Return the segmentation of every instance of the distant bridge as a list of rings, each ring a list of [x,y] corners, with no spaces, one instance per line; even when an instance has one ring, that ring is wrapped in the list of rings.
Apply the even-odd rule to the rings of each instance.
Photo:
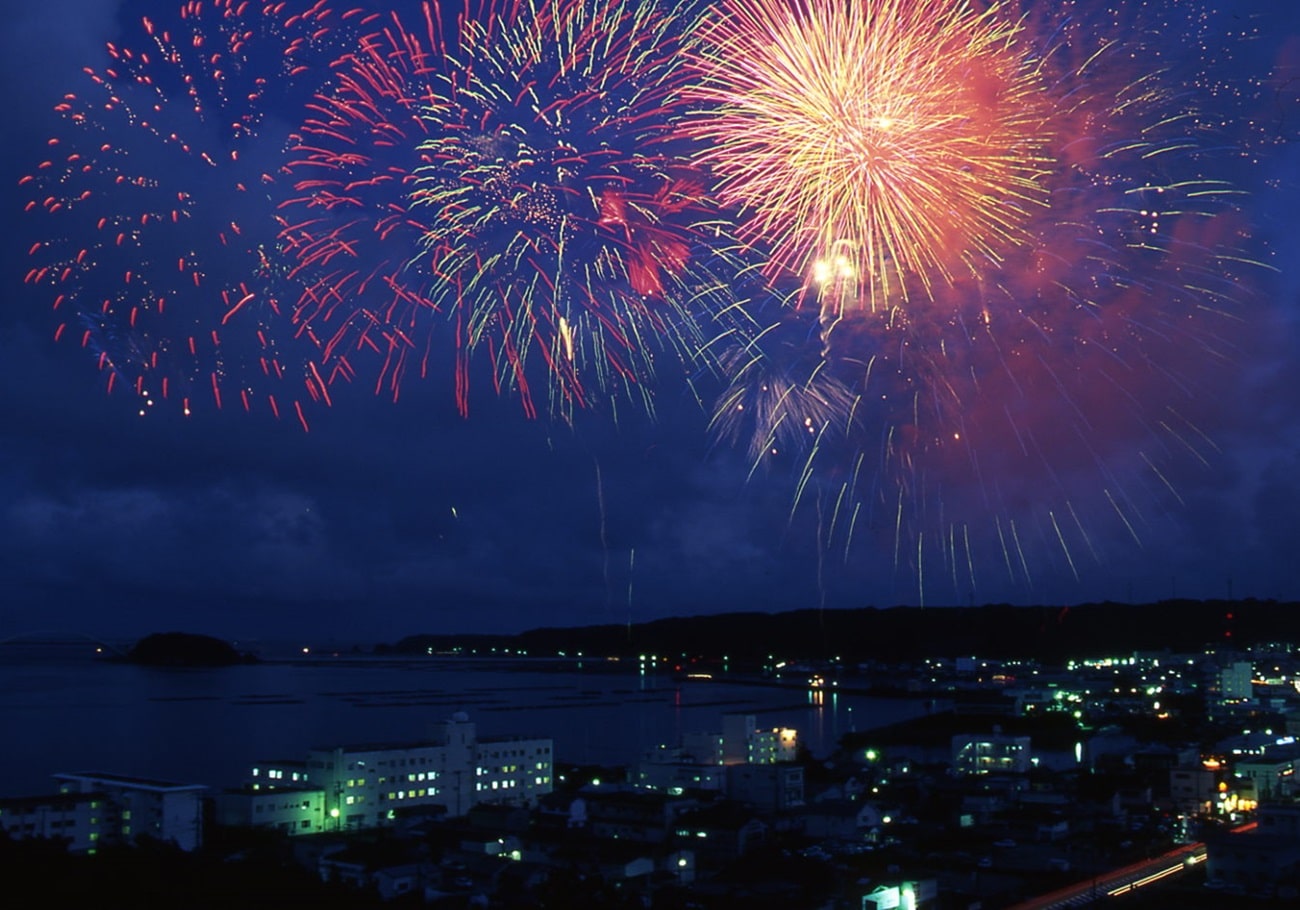
[[[63,646],[77,644],[94,644],[100,653],[106,653],[125,658],[129,653],[121,645],[108,642],[88,634],[63,630],[31,630],[0,638],[0,649],[6,646],[35,645],[45,644]],[[0,650],[0,655],[4,653]]]

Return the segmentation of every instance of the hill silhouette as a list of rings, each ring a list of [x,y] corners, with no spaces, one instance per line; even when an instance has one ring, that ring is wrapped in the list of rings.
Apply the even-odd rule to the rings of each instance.
[[[1142,605],[1109,602],[1071,606],[892,607],[839,610],[804,609],[778,613],[743,612],[664,619],[629,625],[611,624],[572,628],[542,627],[515,635],[419,634],[375,650],[380,653],[415,654],[461,650],[522,649],[531,655],[568,654],[633,657],[643,653],[719,657],[726,656],[736,661],[760,661],[772,654],[782,657],[901,660],[978,655],[983,657],[1054,660],[1145,651],[1197,652],[1208,645],[1245,647],[1272,642],[1300,640],[1300,604],[1248,599],[1239,601],[1178,599]]]

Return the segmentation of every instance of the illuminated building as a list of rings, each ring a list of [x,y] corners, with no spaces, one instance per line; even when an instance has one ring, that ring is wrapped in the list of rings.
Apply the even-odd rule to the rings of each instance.
[[[214,800],[219,824],[274,827],[290,834],[381,827],[402,815],[432,810],[459,817],[481,803],[528,806],[553,789],[553,744],[550,738],[478,737],[476,726],[460,713],[435,726],[432,738],[421,742],[343,746],[311,749],[305,761],[285,760],[263,761],[253,768],[245,787],[220,793]]]
[[[684,753],[684,757],[673,760],[692,761],[700,764],[719,765],[724,764],[724,738],[722,734],[716,733],[695,733],[683,733],[679,752]]]
[[[1206,706],[1207,716],[1211,719],[1223,718],[1234,714],[1247,713],[1257,705],[1253,683],[1253,665],[1247,661],[1232,661],[1220,666],[1212,666],[1207,681]]]
[[[223,791],[213,796],[214,819],[219,825],[274,828],[292,836],[319,833],[326,830],[325,792],[321,788],[291,785],[266,789],[250,787]]]
[[[790,728],[759,729],[753,714],[725,714],[722,733],[688,733],[683,735],[679,747],[663,745],[649,751],[637,768],[635,783],[637,787],[679,795],[690,790],[720,791],[729,786],[727,769],[752,765],[770,765],[792,762],[797,754],[797,732]],[[802,800],[802,779],[800,775],[798,799]]]
[[[724,764],[751,763],[771,763],[794,760],[797,754],[797,732],[789,728],[776,728],[764,730],[758,728],[754,714],[727,714],[723,716],[722,750]]]
[[[1253,665],[1247,661],[1235,661],[1218,670],[1218,696],[1225,701],[1245,701],[1252,700],[1254,696],[1253,677]]]
[[[111,831],[109,812],[102,795],[97,793],[74,793],[0,799],[0,829],[12,840],[42,838],[64,842],[69,853],[93,852],[104,835]]]
[[[937,880],[932,879],[916,881],[907,881],[891,885],[882,884],[874,886],[870,892],[862,896],[862,910],[925,910],[936,905],[938,896]]]
[[[999,732],[979,735],[961,734],[953,736],[951,748],[953,773],[958,776],[997,773],[1025,774],[1031,769],[1030,737],[1006,735]]]
[[[207,788],[202,785],[177,783],[98,772],[54,775],[61,794],[98,795],[102,800],[104,841],[131,842],[137,835],[144,835],[176,846],[186,851],[197,849],[202,844],[202,817],[200,796]]]
[[[1300,792],[1296,778],[1296,765],[1300,763],[1300,749],[1294,748],[1282,754],[1271,754],[1267,757],[1251,758],[1234,761],[1233,770],[1237,777],[1249,780],[1253,783],[1257,799],[1263,801],[1284,798],[1291,798]]]
[[[1225,785],[1226,767],[1218,758],[1208,758],[1199,764],[1178,766],[1170,770],[1170,799],[1180,814],[1191,816],[1208,816],[1214,813],[1221,785]]]
[[[324,793],[326,830],[370,828],[386,825],[400,815],[439,810],[450,816],[463,816],[477,803],[488,802],[512,805],[533,805],[540,795],[552,792],[553,742],[550,738],[477,737],[476,725],[460,713],[434,727],[433,735],[426,741],[392,744],[371,744],[312,749],[307,755],[305,778]],[[266,767],[260,778],[263,783],[271,772],[286,772],[284,767]]]
[[[0,827],[11,839],[48,838],[63,841],[70,852],[94,853],[103,844],[130,844],[140,834],[173,844],[186,851],[197,849],[202,841],[200,795],[206,787],[97,772],[53,775],[59,783],[57,794],[0,799]]]

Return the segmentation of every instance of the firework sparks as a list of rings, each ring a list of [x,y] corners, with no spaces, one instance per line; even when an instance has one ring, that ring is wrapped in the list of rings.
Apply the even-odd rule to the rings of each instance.
[[[1021,24],[995,7],[979,13],[967,3],[948,0],[768,0],[737,2],[721,5],[700,29],[694,65],[698,81],[685,90],[702,111],[685,128],[708,148],[702,158],[715,170],[722,199],[742,211],[741,237],[769,253],[767,272],[772,279],[792,274],[821,297],[832,318],[847,306],[884,307],[934,290],[935,284],[978,273],[1001,258],[1004,247],[1024,240],[1026,222],[1045,201],[1046,135],[1041,64],[1021,36]]]
[[[1164,68],[1159,42],[1135,33],[1115,41],[1113,27],[1066,9],[1038,21],[997,3],[978,14],[965,4],[799,0],[718,18],[700,63],[707,109],[690,129],[715,138],[719,189],[741,208],[756,247],[769,235],[772,281],[799,284],[790,295],[797,310],[814,287],[820,306],[806,315],[803,348],[764,350],[768,364],[722,394],[715,408],[715,431],[734,438],[736,403],[761,394],[792,360],[833,395],[845,419],[815,418],[796,462],[796,504],[813,498],[821,520],[819,541],[843,543],[846,559],[855,534],[888,539],[894,566],[910,575],[923,602],[927,577],[962,598],[997,576],[1028,589],[1042,565],[1076,579],[1103,556],[1096,542],[1101,536],[1139,546],[1155,512],[1178,504],[1177,468],[1214,458],[1215,445],[1198,425],[1209,375],[1231,367],[1244,290],[1259,267],[1235,207],[1238,192],[1214,174],[1220,117],[1207,117]],[[892,72],[885,98],[903,90],[910,109],[939,117],[930,100],[967,112],[971,105],[935,85],[933,100],[906,94],[922,72],[998,73],[992,94],[1024,109],[987,122],[1006,131],[993,143],[912,148],[908,161],[938,156],[922,180],[896,182],[894,194],[878,192],[889,157],[838,155],[845,123],[823,113],[863,55],[868,73]],[[813,105],[782,109],[803,119],[802,134],[830,137],[805,153],[777,125],[770,106],[793,95],[794,73],[815,87]],[[946,171],[979,178],[987,193],[964,196],[950,184],[941,203],[931,178]],[[771,407],[748,440],[773,439],[791,415]],[[831,171],[802,170],[809,155]],[[834,127],[812,130],[815,112]],[[1166,23],[1161,34],[1196,34]],[[1001,148],[996,169],[982,155]],[[864,105],[866,121],[885,116]],[[983,207],[998,200],[996,220]]]
[[[403,377],[417,361],[420,374],[454,360],[457,407],[467,413],[472,364],[478,354],[491,364],[495,388],[515,393],[530,417],[539,412],[535,383],[544,381],[549,412],[565,416],[597,395],[653,406],[649,385],[660,350],[692,364],[705,348],[705,329],[731,302],[723,281],[705,265],[717,254],[707,246],[722,230],[693,167],[663,138],[681,106],[681,41],[694,21],[682,7],[614,0],[546,0],[529,8],[497,3],[450,21],[438,4],[425,4],[419,30],[410,29],[395,15],[335,65],[336,87],[318,98],[290,162],[300,194],[285,206],[295,212],[283,235],[299,257],[296,271],[309,285],[298,314],[350,370],[360,352],[379,359],[376,389],[398,394]],[[449,325],[454,353],[440,360],[433,355],[438,325]]]
[[[727,389],[716,402],[709,428],[718,438],[744,446],[751,461],[751,474],[774,459],[797,462],[808,457],[826,438],[844,438],[853,422],[858,397],[836,377],[797,323],[778,322],[755,336],[729,348],[722,359],[728,381]]]
[[[131,387],[143,413],[164,400],[175,401],[186,415],[202,401],[220,405],[233,398],[245,408],[267,407],[278,416],[288,407],[306,426],[303,401],[327,401],[327,392],[312,364],[314,351],[291,352],[278,336],[280,265],[265,187],[272,179],[259,138],[270,91],[280,98],[304,76],[304,58],[330,32],[323,3],[251,5],[220,0],[181,3],[177,15],[142,19],[139,48],[109,44],[110,63],[101,70],[85,69],[92,84],[87,96],[66,95],[58,106],[70,129],[49,141],[51,154],[24,183],[35,191],[27,210],[40,218],[44,238],[30,248],[39,262],[26,275],[28,283],[49,290],[61,321],[55,335],[70,337],[95,354],[111,390],[120,383]]]

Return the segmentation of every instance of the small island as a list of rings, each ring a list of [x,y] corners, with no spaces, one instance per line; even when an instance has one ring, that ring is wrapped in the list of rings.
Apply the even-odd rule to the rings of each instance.
[[[258,660],[254,655],[237,651],[231,644],[217,638],[200,634],[177,632],[167,632],[148,635],[133,646],[125,658],[127,662],[148,666],[185,667],[215,667],[254,663]]]

